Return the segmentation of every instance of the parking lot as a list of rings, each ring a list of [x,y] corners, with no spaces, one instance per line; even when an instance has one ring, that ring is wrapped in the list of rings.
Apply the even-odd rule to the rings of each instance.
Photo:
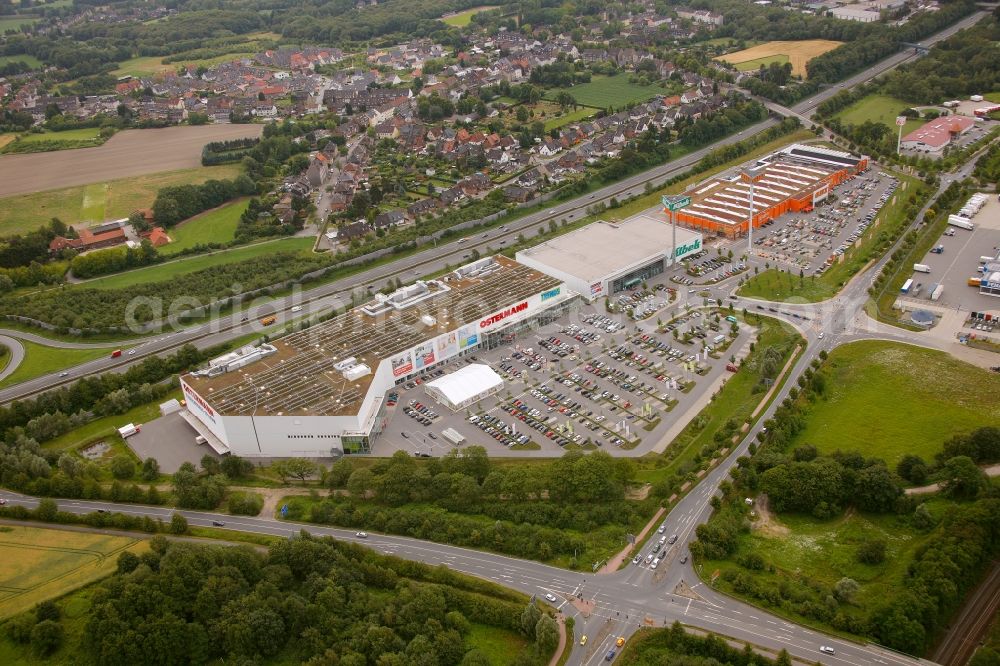
[[[872,167],[868,172],[850,179],[833,190],[826,200],[807,213],[787,213],[778,219],[767,222],[754,232],[755,255],[762,260],[796,272],[800,270],[808,274],[821,274],[854,244],[860,241],[865,233],[874,223],[878,214],[883,208],[893,205],[896,190],[900,188],[899,180]]]
[[[928,273],[914,271],[911,275],[913,283],[908,293],[899,297],[908,304],[921,303],[933,309],[941,308],[963,312],[1000,312],[1000,297],[979,294],[979,287],[969,285],[970,278],[978,277],[982,264],[981,257],[996,256],[1000,247],[1000,205],[995,194],[990,194],[986,203],[973,220],[975,227],[972,231],[948,225],[931,250],[918,262],[930,268]],[[931,300],[936,285],[943,285],[937,300]]]
[[[751,330],[741,325],[735,338],[731,338],[732,321],[725,320],[726,313],[694,310],[687,314],[675,303],[669,307],[679,315],[672,321],[666,311],[659,325],[655,316],[637,322],[622,312],[606,313],[603,301],[582,305],[550,324],[509,337],[498,348],[457,359],[428,373],[427,377],[400,385],[390,397],[390,422],[373,447],[374,455],[389,455],[400,448],[418,456],[442,455],[456,446],[453,433],[459,433],[462,445],[484,445],[492,456],[557,456],[567,449],[605,450],[617,455],[639,456],[653,449],[673,426],[713,388],[717,381],[735,368],[729,357],[744,355]],[[504,378],[505,386],[499,393],[484,399],[468,409],[455,412],[433,400],[422,385],[467,363],[485,363]],[[657,303],[664,300],[666,273],[648,286]],[[687,294],[677,296],[682,305]]]

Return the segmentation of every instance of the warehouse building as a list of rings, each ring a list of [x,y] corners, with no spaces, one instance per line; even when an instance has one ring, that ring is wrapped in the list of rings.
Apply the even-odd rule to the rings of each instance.
[[[954,140],[970,130],[976,125],[974,119],[966,116],[948,115],[929,121],[919,128],[907,134],[901,138],[900,147],[905,150],[914,150],[937,154],[941,152]]]
[[[870,164],[867,157],[820,147],[794,144],[747,166],[756,170],[756,177],[753,186],[753,225],[755,229],[787,212],[807,212],[830,195],[832,188],[866,170]],[[730,177],[713,179],[701,184],[691,194],[691,204],[676,213],[678,223],[703,232],[734,238],[747,235],[751,217],[750,184],[738,172]]]
[[[457,269],[439,279],[417,282],[325,321],[257,348],[247,348],[211,361],[207,368],[180,377],[187,410],[182,415],[213,450],[248,457],[330,457],[342,453],[366,453],[387,424],[386,393],[395,386],[457,357],[499,344],[514,332],[550,321],[564,312],[577,298],[562,281],[503,257],[488,257]],[[443,398],[460,403],[473,397],[447,385],[439,387]]]
[[[672,228],[665,219],[657,219],[645,214],[640,214],[618,223],[599,221],[517,253],[516,258],[518,262],[561,280],[570,289],[590,301],[634,287],[663,272],[673,263],[702,249],[702,235],[682,227],[676,230],[676,257],[674,257]]]

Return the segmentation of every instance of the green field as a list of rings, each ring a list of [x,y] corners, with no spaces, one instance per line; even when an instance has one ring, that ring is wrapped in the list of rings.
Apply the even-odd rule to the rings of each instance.
[[[554,99],[557,94],[562,91],[569,92],[579,104],[605,109],[611,106],[622,108],[629,103],[646,101],[659,94],[666,94],[666,90],[657,84],[642,86],[628,82],[628,75],[618,74],[613,76],[594,76],[591,82],[572,86],[568,88],[550,89],[546,94],[547,98]]]
[[[263,242],[228,250],[169,261],[164,263],[79,283],[81,287],[101,289],[118,289],[141,283],[155,282],[168,280],[179,275],[215,266],[236,262],[280,251],[298,251],[304,253],[310,251],[314,243],[314,237],[298,237]]]
[[[57,597],[115,571],[117,554],[124,550],[142,552],[148,546],[146,541],[136,538],[18,526],[0,526],[0,559],[3,563],[0,573],[0,620],[30,609],[41,601]]]
[[[19,366],[6,378],[0,382],[0,387],[9,386],[47,374],[69,368],[110,354],[116,347],[89,349],[72,349],[60,347],[51,347],[24,340],[20,340],[25,350],[25,357]]]
[[[252,52],[238,52],[209,58],[187,60],[170,63],[162,63],[163,56],[136,57],[119,63],[119,67],[111,72],[113,76],[119,77],[129,75],[135,77],[146,77],[162,72],[173,72],[186,65],[211,67],[218,64],[252,56]]]
[[[866,121],[884,124],[896,132],[895,118],[904,110],[913,106],[903,100],[886,95],[878,94],[869,95],[841,111],[835,115],[842,123],[860,125]],[[923,121],[916,119],[909,119],[903,129],[904,135],[922,125]]]
[[[52,217],[57,217],[67,224],[74,224],[85,219],[99,219],[94,216],[103,209],[102,219],[113,219],[125,217],[137,209],[151,206],[159,189],[170,185],[197,184],[210,179],[232,179],[241,173],[241,166],[235,164],[210,167],[203,167],[145,175],[93,184],[0,198],[0,236],[31,231],[49,222]],[[96,199],[102,188],[104,192],[103,207]]]
[[[472,8],[447,17],[442,17],[440,20],[446,24],[455,27],[464,27],[470,24],[473,16],[481,12],[496,8],[496,6],[486,5]]]
[[[244,200],[231,203],[189,219],[169,231],[169,235],[172,240],[170,244],[160,248],[160,252],[165,255],[173,254],[200,244],[215,243],[224,243],[233,240],[240,217],[247,208],[249,201]]]
[[[20,31],[22,25],[33,25],[38,19],[34,17],[25,17],[14,15],[8,15],[4,16],[0,16],[0,34],[4,34],[9,30]]]
[[[91,141],[96,139],[99,134],[99,128],[81,128],[56,132],[30,133],[26,133],[17,140],[23,143],[42,143],[59,140],[74,141]]]
[[[19,135],[15,141],[5,144],[3,152],[10,153],[39,152],[90,147],[101,145],[106,139],[100,137],[100,128],[93,127],[67,130],[56,132],[47,131],[39,133],[35,132],[30,132]]]
[[[904,454],[911,453],[930,461],[946,439],[984,425],[1000,422],[1000,376],[954,359],[943,352],[882,341],[862,341],[841,346],[832,351],[824,367],[827,389],[825,398],[806,406],[806,427],[795,439],[792,445],[813,444],[822,454],[836,450],[859,451],[866,456],[882,458],[892,468]]]
[[[559,117],[550,118],[545,121],[544,128],[546,132],[552,129],[579,122],[585,119],[592,117],[599,110],[591,107],[581,106],[575,110],[570,109],[564,114]]]
[[[743,72],[757,70],[762,66],[767,67],[773,63],[782,64],[790,62],[789,56],[782,54],[768,56],[735,64],[734,66],[738,71]]]
[[[0,56],[0,68],[12,62],[23,62],[30,67],[35,68],[41,67],[43,63],[34,56],[25,54],[18,54],[20,55]]]

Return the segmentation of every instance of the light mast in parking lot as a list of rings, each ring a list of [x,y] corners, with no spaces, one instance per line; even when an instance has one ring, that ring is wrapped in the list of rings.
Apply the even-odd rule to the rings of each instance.
[[[689,196],[681,195],[663,195],[661,199],[664,210],[667,214],[672,226],[672,242],[671,265],[672,267],[677,260],[676,225],[676,212],[690,204],[691,200]]]
[[[742,181],[749,184],[749,195],[750,215],[748,225],[748,249],[747,256],[750,257],[753,251],[752,234],[755,209],[754,204],[754,184],[762,179],[765,174],[763,166],[741,170],[740,177]]]

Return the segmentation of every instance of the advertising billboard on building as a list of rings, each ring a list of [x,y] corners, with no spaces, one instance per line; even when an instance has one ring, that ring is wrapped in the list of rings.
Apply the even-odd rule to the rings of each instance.
[[[465,349],[474,346],[478,344],[478,328],[475,324],[464,326],[458,330],[458,341],[459,349]]]
[[[391,365],[393,376],[398,377],[412,373],[414,369],[414,365],[410,349],[391,358]]]
[[[435,363],[435,351],[433,341],[428,341],[417,346],[414,350],[415,367],[418,371]]]
[[[441,360],[448,358],[458,353],[458,330],[443,334],[436,339],[435,347],[437,358]]]

